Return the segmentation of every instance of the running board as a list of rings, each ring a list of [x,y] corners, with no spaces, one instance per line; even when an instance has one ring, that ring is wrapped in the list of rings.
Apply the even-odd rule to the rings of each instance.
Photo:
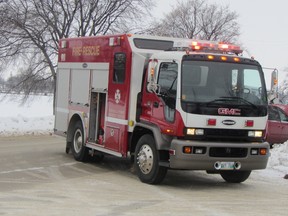
[[[110,150],[103,147],[103,145],[96,144],[94,143],[88,143],[90,142],[86,143],[86,147],[99,151],[105,153],[119,157],[122,157],[122,154],[121,153]]]

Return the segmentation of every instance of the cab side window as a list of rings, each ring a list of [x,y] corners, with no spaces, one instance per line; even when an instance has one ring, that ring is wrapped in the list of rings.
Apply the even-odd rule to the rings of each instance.
[[[279,113],[281,121],[284,122],[282,121],[288,122],[288,116],[280,109],[279,108]]]
[[[164,110],[164,114],[167,121],[172,122],[174,121],[175,117],[176,96],[177,94],[177,83],[178,69],[178,65],[175,63],[169,62],[167,63],[161,63],[159,71],[158,82],[158,83],[160,87],[160,94],[162,98],[165,103]]]
[[[269,112],[268,119],[269,120],[276,121],[280,121],[280,118],[277,108],[270,106],[268,108],[268,114]]]
[[[125,79],[126,63],[126,54],[124,53],[115,53],[114,56],[114,60],[113,77],[113,82],[118,83],[124,83]]]
[[[161,63],[159,71],[158,83],[160,86],[161,87],[160,92],[162,94],[168,94],[168,95],[176,98],[177,82],[177,74],[178,76],[177,68],[177,64],[175,63]]]

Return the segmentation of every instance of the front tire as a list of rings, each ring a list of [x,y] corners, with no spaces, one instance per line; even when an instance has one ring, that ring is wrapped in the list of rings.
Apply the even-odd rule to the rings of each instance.
[[[85,147],[84,140],[83,126],[82,125],[80,121],[77,121],[75,125],[73,131],[73,139],[71,145],[71,149],[75,160],[83,162],[87,161],[89,157],[89,149]]]
[[[167,168],[159,165],[159,153],[156,148],[155,143],[153,136],[146,134],[141,137],[138,142],[136,148],[135,153],[134,164],[136,172],[140,180],[145,183],[152,184],[158,184],[162,182],[165,177],[167,172]]]
[[[246,180],[247,180],[251,173],[251,171],[221,171],[220,174],[221,176],[226,182],[231,183],[240,183],[245,181]]]

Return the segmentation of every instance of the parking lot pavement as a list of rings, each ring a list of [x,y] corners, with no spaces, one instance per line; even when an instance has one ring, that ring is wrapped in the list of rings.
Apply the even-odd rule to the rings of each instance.
[[[156,186],[141,183],[133,172],[130,161],[113,157],[106,157],[102,163],[81,163],[74,160],[72,155],[65,154],[65,139],[55,136],[24,136],[22,137],[0,137],[0,215],[50,215],[73,215],[90,216],[115,215],[124,216],[135,215],[139,216],[156,215],[203,215],[207,216],[230,215],[287,215],[288,183],[285,179],[272,180],[253,178],[253,174],[247,181],[241,184],[227,184],[217,175],[209,175],[201,171],[170,171],[162,184]]]

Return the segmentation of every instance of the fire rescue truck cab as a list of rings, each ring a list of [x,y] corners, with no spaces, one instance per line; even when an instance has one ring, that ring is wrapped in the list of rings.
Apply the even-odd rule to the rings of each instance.
[[[96,155],[100,160],[105,153],[123,158],[130,157],[134,160],[135,169],[140,180],[145,183],[158,184],[163,180],[168,169],[205,170],[209,173],[219,173],[227,182],[238,183],[245,181],[253,170],[266,168],[269,155],[269,144],[263,141],[267,117],[267,98],[263,72],[259,63],[255,60],[242,57],[240,47],[231,44],[164,37],[123,34],[115,35],[61,39],[59,43],[59,52],[56,93],[55,122],[55,133],[67,137],[66,152],[71,150],[76,160],[83,161]]]

